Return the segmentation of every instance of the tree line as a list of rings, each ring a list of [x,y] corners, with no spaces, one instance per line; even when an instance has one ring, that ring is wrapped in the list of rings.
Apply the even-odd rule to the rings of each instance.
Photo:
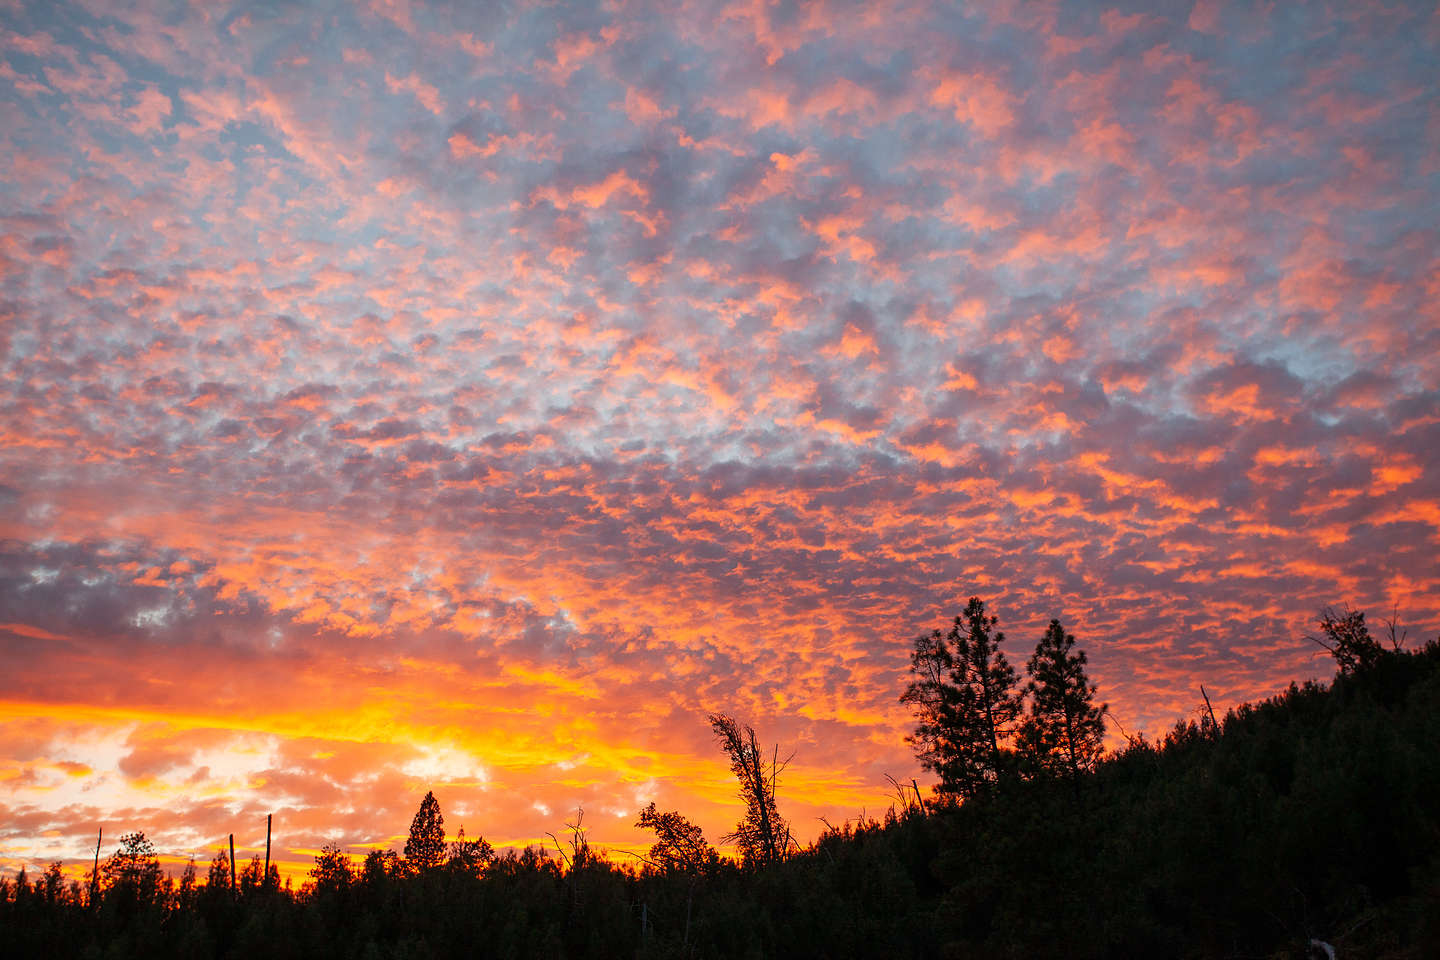
[[[177,880],[163,873],[151,841],[134,832],[83,881],[67,881],[57,863],[35,878],[0,879],[0,944],[13,952],[102,957],[417,957],[421,956],[574,957],[1307,956],[1313,939],[1348,957],[1440,956],[1440,642],[1407,652],[1392,619],[1388,648],[1371,636],[1360,611],[1324,611],[1315,641],[1333,656],[1338,672],[1332,684],[1295,686],[1263,703],[1180,723],[1158,742],[1133,737],[1116,753],[1103,752],[1103,712],[1074,637],[1052,620],[1027,662],[1024,682],[1005,659],[997,619],[974,597],[947,629],[915,638],[903,701],[915,712],[914,749],[936,781],[929,800],[899,784],[885,815],[829,826],[812,844],[797,844],[777,797],[788,756],[762,747],[754,729],[723,713],[706,719],[733,772],[743,816],[725,837],[739,856],[726,858],[683,813],[645,806],[635,821],[655,838],[646,853],[622,863],[589,846],[582,810],[549,845],[498,854],[482,836],[449,835],[433,792],[422,798],[402,851],[374,850],[358,859],[328,844],[297,890],[255,856],[241,871],[221,849],[202,878],[192,862]]]

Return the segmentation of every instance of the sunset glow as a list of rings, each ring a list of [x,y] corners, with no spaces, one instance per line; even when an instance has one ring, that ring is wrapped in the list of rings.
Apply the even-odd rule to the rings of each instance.
[[[1325,604],[1399,615],[1415,641],[1440,632],[1440,14],[1433,4],[832,3],[370,4],[7,3],[0,14],[0,870],[90,862],[96,837],[144,829],[170,864],[206,862],[231,831],[240,857],[263,850],[265,814],[275,814],[277,859],[298,884],[320,845],[400,847],[421,796],[433,789],[448,826],[507,848],[547,840],[582,808],[592,844],[638,850],[640,807],[680,810],[718,840],[740,816],[732,778],[704,715],[730,713],[793,756],[778,798],[801,836],[889,804],[890,777],[927,782],[904,738],[913,722],[901,702],[913,636],[948,622],[976,594],[999,616],[1011,662],[1021,666],[1053,616],[1075,634],[1118,723],[1153,735],[1196,713],[1202,682],[1218,710],[1334,669],[1305,637]]]

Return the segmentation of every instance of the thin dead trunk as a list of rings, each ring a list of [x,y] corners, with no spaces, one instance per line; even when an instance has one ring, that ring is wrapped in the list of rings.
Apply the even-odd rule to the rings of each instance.
[[[99,887],[98,862],[103,834],[103,826],[97,830],[97,843],[92,874],[91,895],[91,900],[92,908],[98,908],[98,891]]]

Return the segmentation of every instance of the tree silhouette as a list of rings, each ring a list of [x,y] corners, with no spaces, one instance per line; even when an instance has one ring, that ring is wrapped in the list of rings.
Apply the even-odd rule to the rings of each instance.
[[[658,840],[650,849],[648,859],[663,871],[701,872],[716,862],[718,855],[704,838],[701,828],[677,812],[659,812],[653,801],[640,811],[636,826],[654,831]]]
[[[132,904],[143,905],[154,902],[159,892],[162,876],[162,872],[153,843],[140,831],[121,836],[121,846],[101,867],[102,883],[108,897],[118,897]]]
[[[1097,707],[1093,700],[1098,687],[1087,678],[1085,652],[1074,649],[1075,637],[1064,631],[1059,621],[1053,618],[1026,666],[1030,679],[1026,686],[1030,699],[1029,711],[1020,726],[1017,739],[1020,753],[1032,767],[1041,772],[1068,777],[1078,785],[1080,773],[1092,768],[1103,750],[1103,721],[1104,705]]]
[[[1370,669],[1384,657],[1387,651],[1371,637],[1365,624],[1363,611],[1353,611],[1346,608],[1340,611],[1327,607],[1321,611],[1319,623],[1325,639],[1314,637],[1308,638],[1330,652],[1342,673],[1355,673]],[[1394,630],[1393,624],[1390,630],[1393,638]],[[1395,643],[1398,650],[1398,639]]]
[[[255,854],[241,871],[238,879],[239,893],[242,897],[254,896],[257,892],[278,890],[280,885],[278,865],[272,864],[267,873],[259,854]]]
[[[414,865],[400,859],[393,849],[382,850],[374,849],[367,854],[361,863],[357,876],[359,882],[373,890],[383,888],[390,880],[405,876],[407,871],[414,872]]]
[[[57,861],[50,864],[37,882],[37,887],[41,892],[44,900],[49,906],[57,903],[64,891],[65,885],[62,864]]]
[[[1049,779],[1016,780],[958,803],[909,808],[828,828],[808,847],[793,845],[773,805],[778,756],[764,760],[752,729],[717,715],[716,734],[766,801],[753,808],[744,789],[749,837],[766,821],[784,842],[779,862],[765,864],[753,843],[748,868],[713,855],[696,824],[650,805],[639,812],[639,825],[654,831],[653,869],[629,870],[589,847],[577,811],[559,858],[537,846],[507,852],[474,871],[487,845],[457,838],[446,867],[420,874],[388,849],[352,861],[332,844],[321,850],[303,888],[256,886],[264,862],[251,857],[233,892],[227,848],[217,853],[210,885],[197,885],[194,862],[176,882],[157,872],[153,845],[136,833],[94,871],[101,897],[51,867],[0,873],[0,938],[8,956],[278,958],[405,957],[825,957],[830,958],[1037,957],[1302,956],[1312,937],[1338,944],[1344,957],[1440,957],[1435,894],[1440,883],[1440,755],[1434,748],[1440,708],[1440,640],[1412,651],[1387,649],[1373,668],[1348,670],[1329,685],[1308,681],[1262,703],[1237,705],[1212,736],[1187,718],[1159,740],[1137,739],[1077,774],[1084,787],[1074,803]],[[1067,689],[1093,706],[1093,685],[1079,677],[1082,659],[1072,639],[1054,623],[1030,660],[1031,703],[1015,743],[1024,746],[1050,689]],[[965,620],[929,648],[953,652],[970,639]],[[1333,635],[1355,648],[1359,620],[1348,634],[1337,616]],[[952,660],[934,680],[958,692]]]
[[[310,871],[316,893],[321,895],[338,893],[348,888],[355,880],[354,868],[350,857],[341,851],[337,844],[327,843],[322,848],[320,854],[316,855],[315,864]]]
[[[754,729],[748,726],[741,727],[734,719],[722,714],[711,714],[708,719],[723,749],[731,759],[731,768],[739,781],[741,799],[746,803],[746,814],[733,833],[726,835],[725,840],[735,843],[747,865],[763,866],[780,862],[794,843],[788,824],[777,812],[775,793],[778,777],[790,760],[778,761],[778,747],[773,753],[768,768],[759,750]]]
[[[494,851],[490,844],[481,835],[471,839],[466,837],[465,831],[462,824],[455,841],[449,846],[449,857],[447,864],[450,869],[467,876],[474,877],[478,876],[487,864],[494,860]]]
[[[953,707],[954,689],[949,676],[955,665],[952,652],[945,636],[938,629],[916,638],[911,657],[911,671],[914,678],[900,697],[901,702],[910,704],[916,716],[917,724],[914,732],[905,738],[916,747],[918,757],[926,768],[938,772],[944,757],[951,753],[948,743],[949,727],[945,719]]]
[[[228,891],[231,886],[230,861],[223,847],[217,850],[209,865],[206,885],[208,890],[214,893],[224,890]]]
[[[999,618],[986,615],[984,602],[971,596],[963,616],[957,616],[948,634],[942,636],[938,630],[918,638],[911,656],[913,680],[900,699],[914,708],[918,722],[912,738],[923,766],[939,775],[938,793],[968,798],[997,780],[1009,767],[1009,755],[1004,746],[1023,704],[1015,689],[1019,678],[999,647],[1005,636],[995,629]]]
[[[443,817],[439,805],[432,792],[427,792],[412,821],[408,838],[403,851],[407,866],[414,871],[423,872],[434,868],[441,864],[445,858],[446,846]]]

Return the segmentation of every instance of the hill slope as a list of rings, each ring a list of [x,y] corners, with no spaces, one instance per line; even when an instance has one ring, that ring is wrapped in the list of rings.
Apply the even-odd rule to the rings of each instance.
[[[1371,667],[1232,711],[1215,730],[1183,722],[1158,744],[1135,742],[1080,781],[1015,781],[960,806],[923,810],[916,805],[832,832],[781,864],[757,871],[713,860],[696,872],[629,869],[589,853],[578,836],[568,862],[531,850],[483,864],[473,858],[418,873],[378,850],[358,866],[334,850],[317,863],[316,882],[295,893],[249,868],[234,891],[222,864],[205,883],[165,878],[143,852],[106,866],[104,893],[93,905],[85,889],[63,883],[57,870],[33,881],[0,881],[0,944],[14,952],[103,957],[459,957],[1304,957],[1311,937],[1332,943],[1343,959],[1440,957],[1440,644],[1439,640],[1415,652],[1385,655]]]

